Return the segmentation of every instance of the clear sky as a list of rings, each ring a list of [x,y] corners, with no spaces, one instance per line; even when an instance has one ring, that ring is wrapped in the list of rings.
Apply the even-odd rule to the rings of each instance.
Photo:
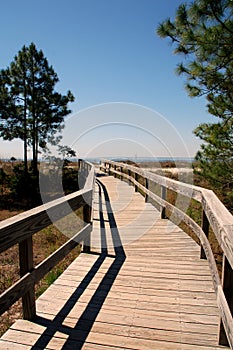
[[[64,143],[72,146],[80,156],[184,156],[194,156],[200,145],[200,141],[191,133],[199,123],[214,120],[207,113],[204,99],[192,99],[188,97],[184,88],[184,78],[175,74],[175,65],[183,59],[172,54],[173,49],[168,40],[160,39],[155,32],[157,25],[168,17],[174,17],[177,6],[184,1],[176,0],[43,0],[38,1],[26,0],[1,0],[0,25],[0,67],[4,68],[8,66],[22,46],[34,42],[38,49],[42,49],[49,62],[54,68],[60,80],[56,87],[59,92],[64,93],[70,89],[77,100],[71,105],[72,115],[68,120],[67,130],[64,135]],[[22,141],[12,142],[0,141],[0,157],[22,157],[23,153]]]

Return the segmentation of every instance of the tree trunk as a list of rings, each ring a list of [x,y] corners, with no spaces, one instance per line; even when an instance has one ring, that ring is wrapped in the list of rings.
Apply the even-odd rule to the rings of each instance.
[[[33,171],[33,175],[37,176],[38,172],[37,165],[37,148],[36,144],[37,142],[37,138],[36,133],[37,135],[36,122],[35,101],[35,81],[34,62],[34,56],[32,56],[31,59],[31,65],[32,83],[32,139],[33,157],[33,166],[32,164]]]
[[[24,135],[23,139],[24,143],[24,170],[26,176],[28,173],[27,155],[27,96],[26,83],[26,79],[24,76],[24,108],[23,125]]]

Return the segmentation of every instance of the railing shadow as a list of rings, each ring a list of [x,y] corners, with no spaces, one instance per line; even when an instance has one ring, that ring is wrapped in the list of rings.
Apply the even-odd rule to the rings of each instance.
[[[72,349],[81,349],[87,338],[99,313],[124,262],[126,257],[121,241],[112,209],[107,190],[101,181],[97,179],[97,183],[99,190],[99,209],[101,240],[101,252],[98,258],[90,270],[59,312],[52,320],[37,316],[35,322],[47,328],[46,329],[33,346],[32,349],[45,348],[58,331],[65,334],[67,338],[61,348],[65,350]],[[66,318],[74,307],[101,267],[106,258],[112,258],[113,261],[102,279],[93,295],[87,304],[85,309],[74,326],[62,325]],[[103,202],[105,203],[115,252],[115,256],[108,254],[106,234],[106,226],[103,213]]]

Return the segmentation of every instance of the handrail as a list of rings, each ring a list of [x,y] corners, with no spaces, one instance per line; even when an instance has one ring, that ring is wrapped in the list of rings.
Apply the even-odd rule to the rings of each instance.
[[[104,172],[118,176],[122,179],[126,179],[135,186],[135,190],[141,189],[145,194],[146,200],[149,196],[161,207],[161,217],[165,218],[165,209],[172,210],[173,214],[186,224],[199,239],[201,244],[201,258],[207,258],[211,273],[221,318],[219,330],[219,343],[222,345],[229,345],[233,350],[233,297],[232,293],[233,287],[233,217],[213,192],[204,188],[177,181],[163,176],[149,172],[137,167],[125,163],[103,160],[100,167]],[[173,205],[166,200],[166,189],[172,190],[189,198],[194,199],[201,203],[202,207],[202,224],[200,226],[184,212]],[[211,226],[214,233],[223,252],[223,259],[222,282],[220,279],[212,250],[208,239],[209,225]],[[148,180],[161,186],[161,197],[154,193],[148,188]],[[145,185],[139,183],[139,175],[144,179]]]
[[[83,247],[83,251],[89,251],[90,234],[92,230],[92,201],[94,190],[95,173],[93,164],[83,161],[79,161],[79,170],[80,176],[84,179],[83,184],[83,188],[80,190],[37,207],[0,222],[0,252],[2,252],[19,242],[20,279],[0,295],[0,315],[8,309],[15,302],[22,297],[23,307],[23,318],[30,320],[36,316],[36,310],[34,286],[40,280],[74,248],[81,242],[84,242]],[[36,266],[33,265],[33,258],[32,235],[51,224],[51,217],[58,220],[68,215],[72,211],[79,209],[83,206],[83,211],[84,227],[53,253],[42,262]]]

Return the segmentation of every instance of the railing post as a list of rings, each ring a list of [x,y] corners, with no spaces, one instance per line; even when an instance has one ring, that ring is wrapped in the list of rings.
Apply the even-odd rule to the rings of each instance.
[[[166,191],[167,193],[166,188],[165,186],[161,186],[161,198],[164,200],[166,200]],[[166,217],[166,212],[165,214],[166,208],[165,206],[161,206],[160,211],[161,215],[161,219],[165,219]]]
[[[114,176],[116,179],[117,174],[115,173],[116,169],[116,165],[114,163]]]
[[[108,175],[110,175],[110,171],[111,165],[112,164],[108,163]]]
[[[139,182],[138,181],[138,174],[137,173],[133,173],[135,174],[135,181]],[[135,186],[135,192],[138,192],[138,187],[136,183]]]
[[[145,178],[145,188],[148,189],[149,189],[149,181],[145,176],[144,180]],[[148,202],[148,195],[149,194],[145,193],[145,202]]]
[[[131,177],[131,171],[132,170],[128,169],[128,176]],[[129,177],[128,182],[128,184],[131,185],[131,182]]]
[[[83,217],[84,223],[91,223],[92,209],[92,208],[89,204],[85,204],[83,207]],[[90,253],[90,244],[91,246],[90,233],[85,239],[83,243],[83,252],[88,253]]]
[[[78,173],[79,179],[78,178],[79,186],[80,189],[83,188],[83,187],[85,183],[85,164],[82,159],[79,159],[79,168]]]
[[[121,175],[120,174],[120,179],[123,180],[123,178],[124,178],[122,174],[123,174],[123,167],[121,165],[120,169]]]
[[[82,169],[81,168],[82,159],[81,161],[81,159],[78,159],[78,170]]]
[[[228,260],[224,254],[223,258],[222,273],[222,281],[223,291],[225,295],[226,299],[227,302],[232,315],[233,315],[233,270]],[[222,345],[229,346],[229,344],[223,324],[222,320],[220,320],[219,331],[219,344]]]
[[[202,212],[202,229],[208,239],[209,231],[209,221],[204,210]],[[202,246],[201,245],[201,249],[200,258],[202,259],[206,259],[206,255],[204,250]]]
[[[88,174],[88,164],[86,163],[84,163],[84,172],[85,180],[87,178]]]
[[[30,236],[30,237],[19,243],[19,255],[20,273],[20,277],[22,277],[27,273],[32,271],[34,266],[33,265],[33,249],[32,236]],[[32,320],[35,318],[36,314],[35,293],[35,286],[33,285],[31,289],[27,292],[25,294],[22,298],[23,316],[24,319],[28,320]]]

